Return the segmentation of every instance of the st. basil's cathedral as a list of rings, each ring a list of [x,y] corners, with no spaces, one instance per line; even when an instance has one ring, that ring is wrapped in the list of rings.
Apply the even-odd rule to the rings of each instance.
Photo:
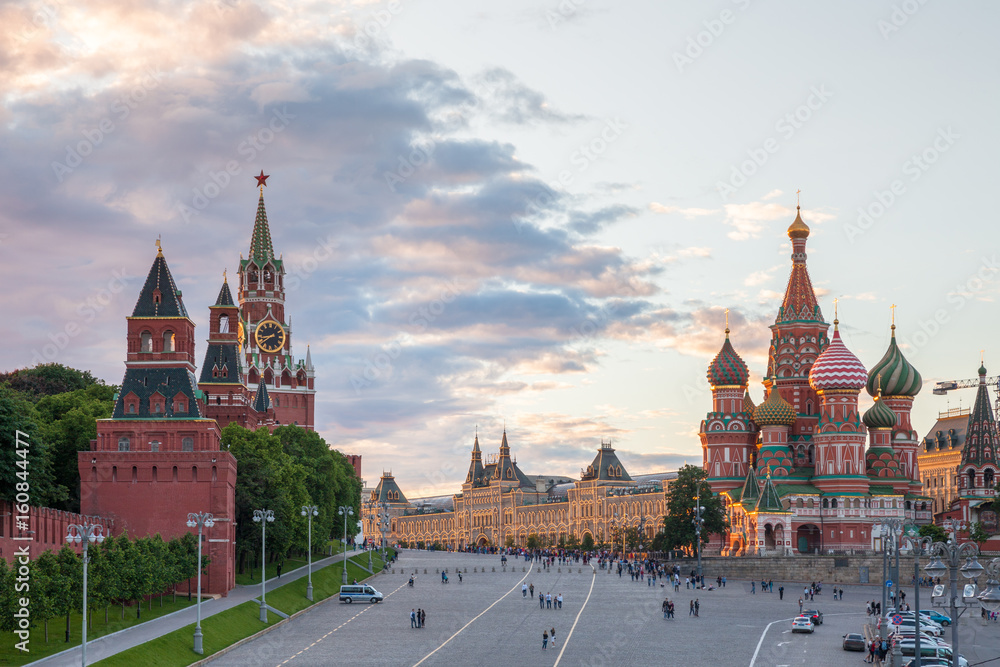
[[[749,369],[730,342],[728,325],[723,346],[707,370],[714,405],[700,426],[704,468],[713,491],[723,496],[731,526],[727,535],[714,537],[714,547],[724,555],[812,553],[872,548],[879,536],[878,522],[896,518],[908,526],[932,521],[931,498],[923,494],[917,456],[920,440],[910,421],[911,406],[922,385],[920,374],[905,358],[896,343],[894,323],[888,350],[869,372],[843,342],[835,316],[832,337],[821,312],[807,269],[806,245],[810,230],[798,212],[787,232],[792,244],[792,267],[785,294],[774,323],[764,380],[765,399],[755,406],[748,392]],[[859,414],[858,397],[864,388],[876,401],[863,415]]]

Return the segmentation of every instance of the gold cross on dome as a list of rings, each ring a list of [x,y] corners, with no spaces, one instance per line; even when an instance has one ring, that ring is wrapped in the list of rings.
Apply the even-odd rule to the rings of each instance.
[[[892,304],[890,307],[892,319],[892,326],[894,326],[894,313],[896,306],[897,308],[896,304]]]
[[[224,282],[227,282],[227,269],[224,269]]]
[[[801,206],[800,205],[800,197],[801,189],[797,189],[796,191],[797,197],[797,207]]]
[[[163,255],[162,254],[161,238],[159,234],[155,242],[158,252],[159,255]]]
[[[725,325],[726,333],[730,332],[729,331],[729,312],[730,312],[728,308],[726,308],[725,311]]]

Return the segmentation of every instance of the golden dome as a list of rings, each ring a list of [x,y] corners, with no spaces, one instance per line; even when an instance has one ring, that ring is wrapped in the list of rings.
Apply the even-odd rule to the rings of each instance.
[[[810,231],[809,227],[803,221],[800,214],[800,207],[797,205],[797,214],[795,219],[788,229],[787,231],[789,238],[808,238]]]

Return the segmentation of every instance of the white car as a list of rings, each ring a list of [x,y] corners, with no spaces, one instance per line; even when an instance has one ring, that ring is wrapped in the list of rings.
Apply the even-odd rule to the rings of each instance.
[[[794,633],[798,632],[809,633],[814,632],[815,627],[810,618],[803,616],[793,619],[791,631]]]
[[[888,626],[889,632],[894,632],[898,630],[909,631],[915,631],[917,622],[915,618],[911,617],[901,617],[899,625],[895,624],[890,621]],[[923,618],[920,621],[920,631],[936,637],[942,636],[944,631],[940,625]]]

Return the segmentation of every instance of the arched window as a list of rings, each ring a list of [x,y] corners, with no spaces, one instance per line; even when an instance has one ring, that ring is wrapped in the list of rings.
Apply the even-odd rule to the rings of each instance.
[[[174,346],[175,342],[174,337],[174,333],[171,331],[165,331],[163,334],[163,353],[175,352]]]
[[[970,469],[967,474],[969,481],[969,488],[975,488],[975,470]]]
[[[229,333],[229,316],[226,314],[221,314],[219,318],[219,333]]]
[[[993,488],[994,484],[994,471],[990,469],[986,469],[984,473],[984,486],[988,488]],[[989,456],[988,452],[986,456]]]
[[[829,499],[825,498],[823,498],[822,501],[822,507],[824,508],[828,508],[829,506]]]
[[[136,413],[135,406],[136,408],[135,403],[131,402],[128,405],[128,413],[130,414],[134,414]]]
[[[833,498],[831,501],[831,507],[833,508],[837,508],[838,506],[838,500],[837,498]]]
[[[152,352],[152,337],[150,331],[143,331],[140,335],[140,352]]]
[[[121,436],[118,440],[118,451],[126,452],[130,451],[130,438],[127,436]]]
[[[152,440],[150,443],[150,451],[153,452],[158,452],[159,450],[160,442],[156,440]]]
[[[197,466],[192,466],[192,481],[197,483],[198,479],[198,475]]]
[[[814,464],[815,447],[813,444],[810,444],[808,448],[808,464]]]
[[[796,507],[799,508],[803,508],[804,506],[804,502],[802,498],[798,498],[796,502]]]
[[[182,451],[189,452],[193,452],[193,446],[194,444],[193,437],[182,437]]]

